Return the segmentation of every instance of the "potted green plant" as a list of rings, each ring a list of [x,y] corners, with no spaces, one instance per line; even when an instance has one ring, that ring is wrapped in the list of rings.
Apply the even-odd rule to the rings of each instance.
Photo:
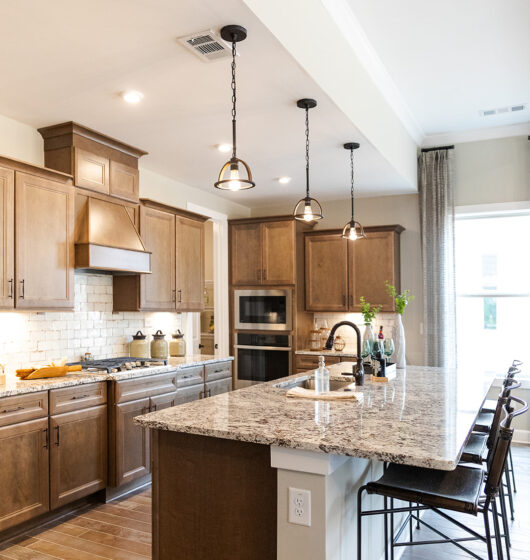
[[[369,341],[372,348],[375,338],[374,333],[372,327],[372,322],[374,319],[376,314],[380,311],[381,307],[370,304],[362,295],[360,299],[361,312],[363,316],[365,328],[363,335],[363,341]]]
[[[386,281],[385,285],[388,293],[394,300],[397,314],[397,320],[393,330],[393,337],[395,349],[393,356],[397,368],[402,369],[406,368],[406,358],[405,353],[406,349],[405,338],[405,334],[402,319],[403,312],[408,304],[416,298],[409,289],[405,290],[401,293],[398,293],[395,286]]]

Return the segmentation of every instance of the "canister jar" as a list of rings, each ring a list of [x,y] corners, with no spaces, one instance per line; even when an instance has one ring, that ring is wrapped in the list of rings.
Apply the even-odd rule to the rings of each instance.
[[[186,354],[186,343],[184,339],[184,335],[179,329],[178,332],[172,335],[172,339],[169,344],[170,356],[173,357],[184,357]]]
[[[137,358],[149,358],[149,346],[147,340],[147,336],[140,331],[136,331],[138,332],[132,337],[134,339],[130,342],[129,349],[129,356]]]
[[[168,343],[165,339],[165,333],[164,335],[160,329],[153,335],[153,339],[151,342],[151,357],[157,359],[168,359],[169,350]]]

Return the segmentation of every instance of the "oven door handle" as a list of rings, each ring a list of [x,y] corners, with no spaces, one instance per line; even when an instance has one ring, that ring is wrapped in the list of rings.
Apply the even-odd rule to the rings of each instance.
[[[234,348],[237,349],[242,349],[261,350],[282,351],[290,351],[293,349],[290,347],[277,347],[261,346],[239,345],[235,345]]]

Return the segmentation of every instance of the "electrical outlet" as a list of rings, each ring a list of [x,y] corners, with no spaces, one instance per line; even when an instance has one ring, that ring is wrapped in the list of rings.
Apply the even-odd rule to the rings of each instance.
[[[289,487],[289,512],[288,521],[291,523],[307,526],[311,526],[311,492],[307,490]]]

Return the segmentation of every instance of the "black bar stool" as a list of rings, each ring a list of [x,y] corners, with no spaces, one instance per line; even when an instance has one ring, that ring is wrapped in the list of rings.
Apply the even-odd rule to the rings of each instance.
[[[392,557],[395,546],[407,546],[446,543],[451,543],[479,560],[482,558],[461,543],[472,540],[480,540],[486,544],[489,560],[494,560],[493,554],[492,539],[495,539],[498,560],[503,558],[502,541],[496,499],[498,495],[513,433],[511,426],[512,419],[528,410],[527,403],[516,397],[510,398],[521,406],[517,411],[503,407],[504,419],[500,424],[494,448],[488,459],[487,473],[482,469],[459,466],[454,471],[444,471],[400,465],[390,464],[381,478],[362,487],[358,490],[357,507],[357,559],[362,560],[362,517],[374,515],[393,515],[397,513],[409,513],[418,521],[439,535],[441,539],[413,541],[397,543],[408,519],[403,524],[396,536],[391,532],[390,544]],[[471,537],[451,538],[419,517],[419,511],[427,509],[431,510],[470,534]],[[476,515],[482,513],[484,520],[485,536],[473,530],[440,509]],[[362,495],[364,491],[383,496],[386,503],[384,509],[362,511]],[[385,507],[388,498],[417,504],[401,507]],[[490,512],[493,516],[494,531],[492,536],[489,517]],[[385,553],[389,543],[385,542]]]

